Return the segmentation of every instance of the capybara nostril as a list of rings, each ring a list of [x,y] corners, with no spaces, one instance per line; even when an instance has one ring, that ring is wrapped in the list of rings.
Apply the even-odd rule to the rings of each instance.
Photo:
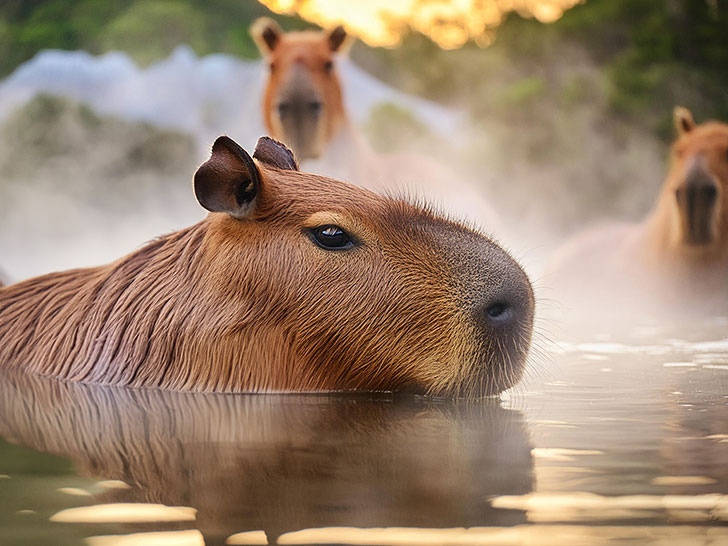
[[[715,183],[710,184],[706,185],[699,188],[699,192],[705,200],[711,204],[717,199],[718,195],[718,189]]]
[[[477,327],[481,329],[485,335],[494,334],[500,336],[519,336],[524,329],[530,331],[534,313],[534,300],[533,291],[529,278],[517,262],[506,253],[494,247],[483,251],[481,259],[473,265],[481,269],[482,280],[478,284],[478,292],[472,295],[472,311]],[[478,274],[471,272],[474,278]]]
[[[277,107],[278,113],[280,117],[283,117],[289,113],[291,109],[291,104],[287,102],[280,102]]]
[[[683,230],[683,242],[688,245],[706,245],[714,240],[714,217],[716,213],[719,190],[717,185],[707,173],[699,166],[692,168],[686,182],[676,189],[675,193]]]
[[[690,206],[697,202],[698,204],[711,205],[717,200],[718,194],[718,189],[715,183],[709,181],[708,183],[694,184],[681,186],[675,190],[675,195],[679,204],[685,206]]]
[[[513,333],[509,330],[516,330],[529,323],[533,314],[532,298],[530,294],[530,286],[524,283],[523,287],[516,285],[502,288],[485,300],[475,312],[479,315],[478,320],[484,329],[490,331],[501,331],[505,333]]]
[[[500,322],[507,319],[511,315],[510,310],[511,307],[508,303],[500,301],[499,301],[487,306],[485,310],[486,313],[489,318]]]
[[[501,277],[507,280],[484,286],[480,301],[473,309],[476,328],[482,343],[480,353],[479,363],[483,384],[482,392],[488,395],[496,394],[512,386],[519,381],[525,370],[528,352],[533,329],[534,311],[534,300],[531,285],[526,275],[515,262],[509,263],[501,263],[499,274],[507,274]],[[491,349],[500,355],[500,362],[493,359]]]

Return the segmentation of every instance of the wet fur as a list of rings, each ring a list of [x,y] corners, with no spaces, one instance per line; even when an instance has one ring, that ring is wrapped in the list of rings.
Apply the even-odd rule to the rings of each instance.
[[[465,228],[405,202],[384,198],[342,182],[260,166],[264,181],[254,218],[242,222],[222,213],[212,213],[202,223],[160,238],[107,266],[49,274],[0,289],[0,364],[73,381],[197,391],[254,391],[389,390],[411,386],[428,393],[478,395],[496,392],[519,379],[530,336],[530,322],[511,337],[496,340],[479,331],[471,321],[472,307],[465,286],[477,292],[510,280],[512,259],[495,244]],[[302,233],[301,225],[322,209],[321,203],[328,203],[322,210],[341,215],[346,228],[365,239],[365,247],[345,256],[320,250]],[[471,283],[461,275],[469,260],[474,273]],[[481,356],[488,355],[490,364],[479,369]],[[489,272],[482,271],[484,255],[490,260]]]
[[[205,536],[205,544],[223,544],[229,535],[246,530],[265,529],[271,544],[282,532],[331,525],[472,525],[473,505],[482,518],[505,517],[489,506],[489,495],[530,491],[533,482],[531,448],[525,423],[518,412],[503,409],[497,401],[420,403],[367,397],[295,396],[225,396],[93,386],[60,382],[0,369],[0,436],[15,443],[72,460],[75,472],[87,478],[123,480],[131,489],[94,490],[93,503],[160,503],[169,506],[191,506],[197,510],[195,525]],[[402,497],[419,499],[416,511],[400,502]],[[522,523],[525,517],[516,510],[511,523]]]

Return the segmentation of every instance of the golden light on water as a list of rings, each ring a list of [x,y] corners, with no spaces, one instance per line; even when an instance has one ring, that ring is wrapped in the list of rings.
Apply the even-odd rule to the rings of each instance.
[[[159,504],[129,503],[117,503],[75,507],[62,510],[52,515],[49,519],[54,522],[71,523],[137,523],[194,521],[196,517],[196,509],[189,507],[183,507],[167,506]]]
[[[277,543],[281,545],[316,545],[337,544],[353,546],[376,544],[383,546],[431,546],[437,544],[446,544],[452,546],[517,546],[610,546],[616,543],[635,544],[657,544],[675,546],[703,546],[723,544],[728,537],[728,529],[717,526],[684,525],[671,527],[640,525],[600,526],[551,524],[547,525],[517,525],[512,527],[430,528],[370,528],[336,527],[307,529],[285,533],[279,537]],[[260,543],[256,541],[248,542],[241,540],[233,543],[253,546]]]
[[[110,535],[89,537],[85,539],[85,543],[89,546],[205,546],[204,536],[197,530],[185,530],[180,531],[143,532],[126,535]]]
[[[493,40],[493,30],[500,24],[507,13],[515,11],[526,17],[533,17],[542,22],[549,23],[558,20],[565,11],[585,0],[346,0],[259,0],[274,12],[291,14],[295,13],[304,19],[326,28],[342,23],[349,32],[357,36],[369,45],[391,47],[397,45],[408,27],[427,36],[442,47],[448,49],[460,47],[471,38],[484,47]]]

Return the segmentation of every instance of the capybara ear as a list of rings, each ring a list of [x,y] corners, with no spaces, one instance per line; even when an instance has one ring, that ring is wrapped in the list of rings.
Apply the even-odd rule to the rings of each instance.
[[[262,55],[266,55],[270,53],[275,49],[284,33],[278,23],[267,17],[261,17],[254,22],[250,28],[250,33],[258,48]]]
[[[335,28],[328,32],[327,38],[331,52],[345,54],[350,48],[353,43],[354,38],[348,34],[344,27],[338,24]]]
[[[252,158],[235,142],[227,136],[221,136],[213,144],[211,158],[200,166],[194,176],[194,190],[198,201],[206,209],[212,212],[225,212],[238,219],[244,219],[250,216],[255,207],[255,201],[260,185],[260,173]]]
[[[678,106],[674,108],[673,117],[674,124],[678,135],[682,135],[691,131],[695,126],[695,124],[692,113],[686,107]]]
[[[284,170],[290,170],[299,171],[293,152],[283,144],[269,137],[265,136],[258,140],[253,156],[257,160],[269,166]]]

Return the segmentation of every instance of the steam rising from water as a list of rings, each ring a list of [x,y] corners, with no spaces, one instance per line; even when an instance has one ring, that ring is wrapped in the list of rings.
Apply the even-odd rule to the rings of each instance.
[[[189,189],[195,166],[205,159],[211,142],[220,134],[229,134],[250,151],[264,131],[259,107],[265,69],[259,62],[243,61],[223,54],[198,58],[188,47],[180,47],[168,58],[143,70],[119,51],[96,57],[83,52],[43,51],[0,83],[0,194],[0,267],[11,281],[55,270],[106,263],[124,255],[153,237],[192,224],[205,216]],[[534,111],[524,107],[516,117],[500,116],[497,109],[474,124],[465,114],[394,90],[348,61],[339,62],[348,110],[356,124],[364,128],[371,144],[383,152],[410,148],[447,166],[483,191],[500,216],[503,230],[495,234],[525,266],[542,299],[556,296],[549,289],[552,279],[542,277],[543,265],[557,245],[588,224],[612,216],[640,219],[650,207],[665,171],[662,151],[652,136],[627,130],[616,131],[604,127],[605,112],[598,100]],[[13,114],[41,91],[90,105],[102,117],[94,124],[129,126],[115,132],[92,131],[82,122],[82,113],[62,116],[53,130],[37,120],[33,139],[23,121],[12,128]],[[559,56],[538,69],[559,81],[583,83],[597,80],[598,70],[582,51],[562,46]],[[489,105],[521,77],[513,63],[507,74],[498,69],[504,59],[494,58],[492,70],[484,74],[483,103]],[[37,146],[36,137],[66,145],[52,154]],[[178,151],[164,155],[153,144],[163,150],[171,146]],[[155,126],[177,135],[159,135]],[[139,153],[157,160],[139,161]],[[496,56],[494,48],[482,53]]]
[[[258,137],[264,134],[261,112],[262,92],[265,73],[260,61],[244,61],[229,55],[217,54],[199,58],[188,46],[180,46],[168,58],[145,69],[137,66],[124,52],[112,52],[97,57],[84,52],[44,51],[20,67],[0,85],[0,124],[14,110],[40,92],[67,97],[88,104],[99,113],[187,132],[206,150],[214,139],[224,132],[246,146],[254,146]],[[430,102],[407,95],[384,84],[345,59],[337,65],[344,83],[347,108],[356,122],[364,121],[373,107],[384,102],[398,105],[413,111],[429,126],[437,131],[452,134],[459,125],[460,119],[457,113]]]
[[[125,53],[115,52],[96,57],[83,52],[44,51],[22,66],[0,84],[0,137],[4,140],[0,154],[0,267],[11,281],[55,270],[105,263],[133,250],[149,239],[196,222],[205,215],[195,201],[189,184],[196,165],[205,159],[212,141],[221,134],[229,134],[250,151],[264,131],[259,109],[264,72],[259,62],[246,62],[224,54],[197,58],[188,47],[180,47],[167,59],[142,70]],[[390,88],[345,60],[340,65],[349,108],[355,121],[363,121],[375,105],[386,101],[411,111],[431,129],[442,134],[453,134],[461,121],[458,113]],[[102,117],[94,120],[76,106],[39,105],[16,120],[13,116],[39,93],[50,93],[89,105]],[[49,120],[38,118],[38,109],[62,109]],[[164,155],[157,149],[178,146],[176,153]],[[159,134],[147,123],[179,135]],[[186,135],[192,140],[191,149],[178,141]],[[139,161],[139,155],[151,156],[146,163]],[[37,144],[40,138],[51,151]],[[107,131],[96,127],[118,127]]]

